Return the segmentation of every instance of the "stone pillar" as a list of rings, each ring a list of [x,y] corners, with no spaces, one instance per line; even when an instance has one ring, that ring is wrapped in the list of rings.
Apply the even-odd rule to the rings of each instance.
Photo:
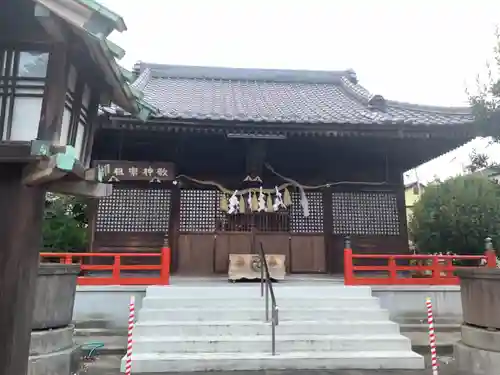
[[[462,326],[461,340],[454,347],[457,369],[461,373],[469,375],[498,375],[500,370],[500,269],[488,268],[471,268],[458,271],[460,279],[463,316],[464,322]]]
[[[33,314],[30,353],[28,364],[28,375],[69,375],[75,373],[79,365],[79,354],[74,355],[76,348],[73,342],[73,334],[74,328],[71,324],[76,290],[76,281],[80,269],[80,265],[52,264],[45,264],[41,263],[39,268],[36,288],[35,303]]]

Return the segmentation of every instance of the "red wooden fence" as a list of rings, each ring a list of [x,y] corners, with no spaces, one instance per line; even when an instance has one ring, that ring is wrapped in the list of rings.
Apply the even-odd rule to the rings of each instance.
[[[78,277],[78,285],[168,285],[170,278],[170,260],[171,254],[169,248],[163,248],[161,252],[155,253],[40,253],[42,262],[52,261],[67,264],[79,263],[84,274]],[[131,257],[140,258],[159,258],[159,265],[128,265],[122,264],[122,259]],[[92,258],[112,258],[113,262],[109,265],[95,264],[88,264]],[[138,274],[137,271],[144,272],[150,272],[150,274]],[[158,271],[158,275],[151,275],[151,271]],[[86,271],[93,272],[96,274],[85,275]],[[122,271],[128,272],[130,275],[124,275]]]
[[[495,252],[491,250],[486,251],[485,255],[477,256],[443,255],[387,254],[353,254],[352,249],[346,248],[344,252],[344,285],[459,285],[459,280],[454,271],[465,267],[452,264],[456,261],[471,261],[477,264],[484,263],[486,267],[495,268],[496,264]],[[79,263],[84,274],[78,277],[78,285],[168,285],[170,281],[170,265],[171,253],[169,248],[165,248],[157,253],[41,253],[41,262],[54,261],[65,264]],[[122,258],[159,258],[159,265],[130,265],[122,264]],[[88,264],[92,258],[112,258],[113,262],[109,265],[95,264]],[[382,265],[356,265],[355,261],[359,259],[370,260],[386,263]],[[144,272],[158,271],[158,275],[144,274]],[[95,273],[85,275],[86,272]]]
[[[459,285],[459,278],[454,274],[456,270],[469,267],[453,265],[454,261],[471,261],[477,266],[482,263],[487,267],[496,268],[496,256],[493,250],[486,251],[485,255],[477,256],[443,255],[432,255],[408,254],[400,255],[392,254],[388,255],[384,254],[353,254],[352,249],[346,248],[344,251],[344,281],[345,285]],[[359,259],[377,261],[385,265],[356,265],[355,261]],[[363,273],[357,275],[356,272]],[[403,265],[397,263],[406,263]],[[413,265],[409,263],[417,263]]]

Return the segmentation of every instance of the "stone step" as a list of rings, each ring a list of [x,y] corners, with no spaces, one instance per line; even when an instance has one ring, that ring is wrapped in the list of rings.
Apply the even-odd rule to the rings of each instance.
[[[132,373],[161,373],[207,371],[236,371],[277,370],[310,370],[366,369],[424,369],[424,357],[409,351],[389,351],[367,352],[356,350],[351,352],[347,351],[337,352],[320,352],[316,351],[310,352],[278,353],[274,356],[269,353],[258,352],[254,353],[191,353],[187,354],[177,353],[145,353],[141,354],[134,352],[132,359]],[[125,358],[121,362],[121,371],[124,372],[125,366]]]
[[[141,309],[138,314],[139,320],[144,321],[219,321],[262,321],[265,317],[265,308],[261,306],[258,308],[211,308],[209,309],[187,308],[152,309],[146,308]],[[376,308],[317,308],[312,307],[308,308],[292,308],[280,309],[279,314],[280,321],[307,320],[330,321],[345,320],[347,316],[350,320],[357,321],[361,320],[366,321],[389,320],[389,313],[386,309]]]
[[[238,299],[226,298],[221,296],[212,298],[201,296],[197,298],[188,297],[170,298],[151,297],[147,296],[142,300],[142,307],[147,309],[196,308],[204,309],[221,308],[231,309],[236,308],[259,308],[264,309],[265,303],[264,298],[248,298]],[[379,308],[379,299],[372,297],[346,297],[338,298],[335,296],[315,297],[299,295],[295,297],[277,299],[277,303],[280,309],[293,308],[309,308],[313,307],[318,308]]]
[[[231,352],[238,353],[248,353],[265,352],[271,349],[271,335],[261,336],[199,336],[195,337],[181,336],[163,336],[135,337],[133,347],[134,353],[227,353]],[[385,335],[304,335],[276,336],[276,350],[281,353],[309,351],[411,351],[411,341],[403,336],[395,334],[387,334]]]
[[[170,322],[157,321],[153,322],[149,322],[139,321],[134,328],[134,337],[181,336],[238,336],[261,335],[267,336],[271,334],[271,327],[270,323],[255,321],[218,321],[206,322],[202,321],[178,322],[174,321]],[[363,334],[367,335],[388,334],[399,334],[399,326],[395,323],[387,321],[283,321],[276,328],[276,335],[338,335]]]
[[[207,286],[194,287],[190,286],[152,286],[147,288],[146,296],[160,298],[191,298],[195,299],[202,298],[219,298],[222,296],[225,298],[238,299],[261,298],[260,293],[260,283],[250,285],[234,284],[226,286],[220,286],[216,288]],[[307,286],[298,286],[282,285],[276,282],[273,286],[274,292],[277,299],[301,296],[320,298],[362,297],[371,297],[371,288],[367,286],[357,286],[347,287],[343,285],[320,286],[312,288]]]

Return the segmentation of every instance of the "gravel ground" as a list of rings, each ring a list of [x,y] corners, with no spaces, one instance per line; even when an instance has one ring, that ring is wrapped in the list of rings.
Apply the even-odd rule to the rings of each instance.
[[[213,375],[289,375],[293,374],[308,375],[392,375],[432,375],[430,368],[423,370],[330,370],[307,371],[303,370],[285,371],[256,371],[246,372],[242,371],[234,372],[209,372]],[[90,375],[120,375],[119,369],[121,356],[101,356],[93,363],[88,364],[85,374]],[[453,369],[453,358],[442,356],[440,359],[439,375],[460,375]],[[179,375],[186,375],[191,373],[176,374]]]

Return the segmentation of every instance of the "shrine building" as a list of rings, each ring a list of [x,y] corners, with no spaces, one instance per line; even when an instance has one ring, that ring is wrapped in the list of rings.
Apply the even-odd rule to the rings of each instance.
[[[479,135],[469,108],[453,108],[417,105],[389,100],[378,93],[372,94],[360,85],[354,71],[313,71],[245,69],[163,65],[138,62],[134,69],[133,88],[144,93],[143,101],[157,110],[145,121],[138,120],[116,105],[102,107],[92,155],[93,164],[114,187],[113,194],[94,204],[91,225],[91,252],[158,252],[166,243],[172,250],[172,271],[177,274],[204,275],[228,273],[229,254],[253,253],[261,242],[267,253],[285,255],[287,273],[342,273],[344,240],[349,235],[354,252],[379,253],[408,253],[408,243],[403,172],[463,144]]]

